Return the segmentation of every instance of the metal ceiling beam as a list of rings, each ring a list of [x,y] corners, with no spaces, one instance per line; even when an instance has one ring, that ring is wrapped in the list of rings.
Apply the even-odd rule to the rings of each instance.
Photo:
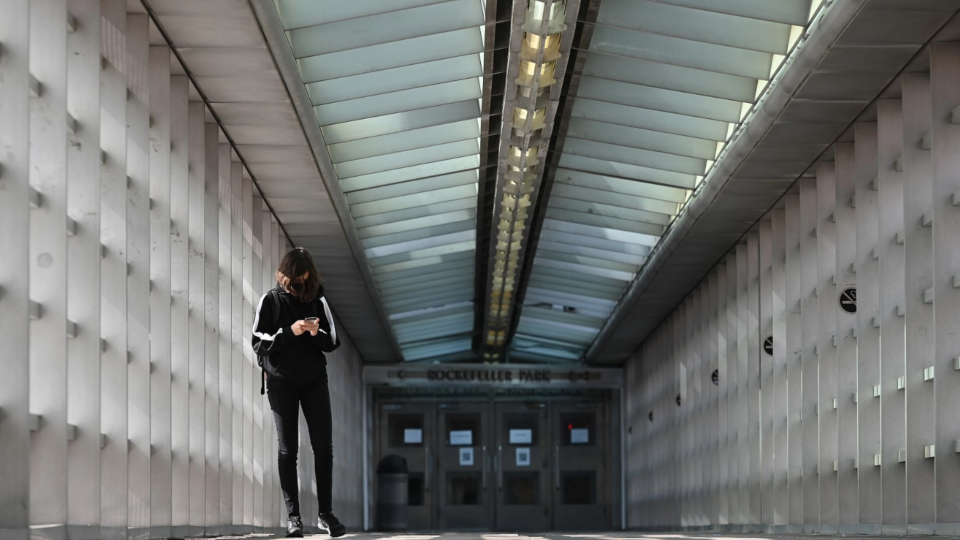
[[[539,201],[545,201],[540,192],[544,169],[541,161],[546,157],[563,81],[551,81],[551,75],[566,73],[574,35],[567,30],[574,25],[581,0],[568,0],[561,4],[563,11],[554,10],[554,0],[544,0],[538,4],[530,0],[513,0],[510,34],[511,51],[507,64],[507,84],[502,117],[510,119],[501,126],[500,156],[512,150],[518,154],[510,167],[503,158],[499,164],[493,208],[495,227],[491,227],[490,249],[485,294],[485,308],[482,314],[483,330],[480,341],[482,359],[496,362],[508,360],[505,355],[516,309],[514,282],[523,277],[523,267],[532,241],[532,217],[523,205],[528,198],[531,210],[537,208]],[[547,36],[557,41],[557,58],[547,58]],[[541,26],[535,30],[524,21],[535,14],[539,4],[539,19],[532,19]],[[529,44],[534,56],[522,61],[521,54]],[[509,167],[515,168],[509,174],[516,175],[515,181],[507,178]],[[525,113],[516,117],[523,129],[514,126],[515,114]],[[527,40],[527,35],[540,36],[537,42]],[[520,66],[525,62],[529,70],[521,74]],[[563,22],[551,19],[562,14]],[[553,67],[549,72],[544,69],[551,62]],[[524,97],[520,87],[529,93]]]
[[[471,349],[479,355],[480,341],[484,325],[485,302],[480,301],[486,293],[489,270],[491,239],[496,217],[493,211],[496,193],[502,123],[503,100],[506,91],[512,7],[512,2],[508,0],[487,0],[484,61],[485,71],[498,72],[498,77],[484,77],[485,84],[481,106],[481,146],[480,159],[481,171],[478,178],[476,237],[476,254],[474,268],[474,326],[471,338]]]
[[[584,0],[573,9],[568,5],[569,12],[575,12],[576,25],[571,33],[570,56],[564,70],[562,83],[556,86],[558,100],[546,162],[543,167],[543,180],[539,197],[545,203],[536,205],[528,232],[530,240],[527,250],[535,255],[546,217],[548,201],[552,191],[570,122],[570,113],[574,106],[583,75],[587,55],[582,51],[589,48],[600,7],[600,0]],[[524,262],[518,281],[512,321],[508,336],[515,336],[522,313],[522,309],[533,268],[535,257],[530,255]]]

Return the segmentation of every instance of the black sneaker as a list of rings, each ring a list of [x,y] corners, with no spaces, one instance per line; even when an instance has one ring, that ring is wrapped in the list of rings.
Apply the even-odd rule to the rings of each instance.
[[[298,514],[295,516],[290,516],[288,519],[288,524],[286,536],[287,537],[303,538],[303,526],[301,518]]]
[[[328,533],[332,537],[338,537],[343,536],[346,532],[345,526],[331,513],[320,514],[319,519],[319,528]]]

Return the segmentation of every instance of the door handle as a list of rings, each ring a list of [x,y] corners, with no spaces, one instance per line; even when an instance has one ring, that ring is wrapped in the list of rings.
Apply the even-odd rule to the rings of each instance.
[[[482,445],[482,455],[481,457],[483,465],[482,468],[482,490],[485,491],[487,490],[487,474],[488,476],[487,463],[488,457],[486,453],[486,445]]]
[[[502,478],[503,477],[502,470],[503,470],[502,463],[502,445],[498,445],[497,470],[497,487],[498,491],[502,491]]]
[[[554,462],[555,476],[555,488],[558,493],[560,490],[560,473],[559,450],[559,445],[555,445],[555,458]]]
[[[429,446],[425,446],[425,465],[424,469],[425,473],[425,478],[424,482],[425,488],[425,492],[428,492],[430,489],[430,482],[432,463],[431,455]]]

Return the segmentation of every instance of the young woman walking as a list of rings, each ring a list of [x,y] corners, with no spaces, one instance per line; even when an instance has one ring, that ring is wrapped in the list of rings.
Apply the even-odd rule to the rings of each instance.
[[[277,272],[277,286],[260,298],[254,323],[252,343],[262,368],[270,405],[273,411],[279,439],[278,466],[280,483],[288,515],[287,537],[303,537],[303,523],[300,515],[297,464],[299,409],[303,410],[314,455],[319,513],[319,527],[334,537],[342,536],[347,531],[332,512],[332,418],[325,355],[340,346],[332,314],[324,296],[319,273],[309,252],[303,248],[295,248],[285,255]]]

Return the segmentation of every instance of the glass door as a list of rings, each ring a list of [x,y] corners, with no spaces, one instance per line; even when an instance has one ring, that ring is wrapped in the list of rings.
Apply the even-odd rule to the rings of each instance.
[[[423,404],[409,403],[404,404],[384,403],[380,405],[380,458],[389,455],[398,455],[406,459],[409,472],[408,497],[408,526],[410,530],[430,530],[435,529],[434,467],[437,437],[435,408],[432,404]]]
[[[550,506],[552,501],[549,486],[549,461],[547,457],[549,446],[547,426],[548,411],[545,403],[497,403],[496,408],[496,453],[495,457],[496,471],[496,529],[502,531],[548,531],[551,525]]]
[[[553,489],[554,530],[608,530],[611,526],[607,488],[606,455],[609,435],[603,403],[581,402],[553,402],[550,416],[554,465],[551,469]]]
[[[491,497],[488,492],[490,473],[488,454],[490,450],[489,431],[489,403],[465,403],[439,404],[439,425],[442,431],[438,454],[439,516],[439,529],[444,530],[463,531],[489,530],[492,517]]]

